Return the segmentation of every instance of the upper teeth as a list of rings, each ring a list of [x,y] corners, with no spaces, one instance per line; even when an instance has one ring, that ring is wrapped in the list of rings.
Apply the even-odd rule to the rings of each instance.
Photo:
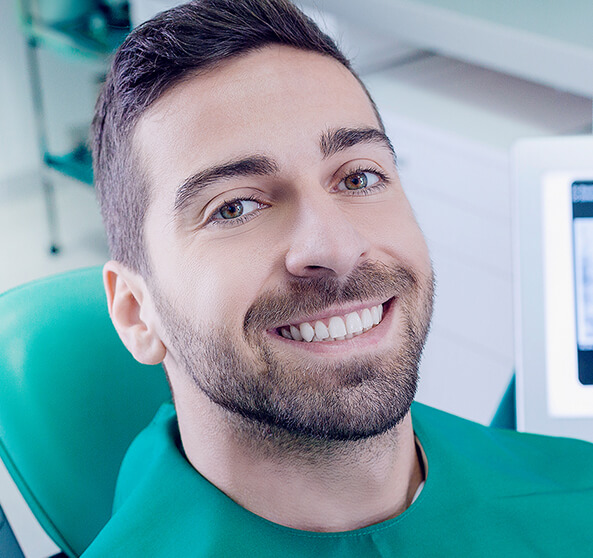
[[[303,322],[299,324],[287,326],[280,328],[281,335],[286,338],[298,341],[328,341],[348,339],[367,331],[380,322],[382,318],[383,310],[383,304],[352,312],[343,316],[334,316],[326,319],[313,322]]]

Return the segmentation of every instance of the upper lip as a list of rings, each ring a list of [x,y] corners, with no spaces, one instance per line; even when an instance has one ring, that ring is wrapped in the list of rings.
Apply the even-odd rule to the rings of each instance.
[[[339,306],[327,308],[316,313],[305,316],[294,318],[270,328],[271,330],[286,326],[300,324],[306,322],[314,322],[336,316],[343,316],[355,311],[361,310],[389,302],[393,297],[387,299],[378,301],[369,301],[353,303],[346,306]]]

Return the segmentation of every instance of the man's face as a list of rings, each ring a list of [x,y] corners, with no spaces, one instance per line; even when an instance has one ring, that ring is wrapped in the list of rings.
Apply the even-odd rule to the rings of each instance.
[[[300,434],[331,439],[353,439],[377,434],[397,424],[407,412],[415,391],[417,368],[432,310],[432,273],[426,245],[399,182],[393,156],[368,99],[359,83],[345,68],[331,58],[286,47],[271,46],[229,61],[217,69],[190,79],[170,90],[140,120],[134,141],[154,190],[144,229],[153,272],[148,282],[160,318],[162,339],[167,348],[166,363],[174,393],[178,377],[190,378],[212,401],[235,415]]]

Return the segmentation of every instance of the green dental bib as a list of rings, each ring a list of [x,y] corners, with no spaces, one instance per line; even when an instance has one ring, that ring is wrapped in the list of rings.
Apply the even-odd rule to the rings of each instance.
[[[414,430],[427,456],[428,474],[424,488],[415,502],[401,515],[385,522],[350,532],[328,533],[305,532],[284,527],[265,520],[239,506],[194,470],[181,453],[175,411],[171,403],[162,406],[152,423],[135,440],[124,460],[118,481],[114,515],[82,557],[86,558],[105,557],[147,558],[170,557],[344,558],[407,557],[593,557],[593,445],[580,441],[523,434],[484,427],[417,403],[412,408]]]

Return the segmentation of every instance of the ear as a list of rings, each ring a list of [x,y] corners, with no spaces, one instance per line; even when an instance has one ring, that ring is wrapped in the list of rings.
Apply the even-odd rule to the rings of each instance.
[[[163,361],[166,354],[166,348],[159,335],[157,326],[158,320],[145,280],[138,274],[131,271],[120,263],[115,261],[108,261],[103,268],[103,278],[107,299],[110,317],[123,343],[132,354],[136,360],[144,364],[157,364]]]

